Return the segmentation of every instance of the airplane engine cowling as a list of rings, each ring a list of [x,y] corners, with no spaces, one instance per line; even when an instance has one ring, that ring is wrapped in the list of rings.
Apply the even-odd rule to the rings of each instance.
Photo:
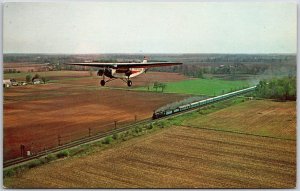
[[[104,74],[104,70],[106,69],[99,69],[97,74],[98,76],[102,76]]]
[[[114,78],[113,73],[114,75],[115,71],[114,69],[107,68],[103,68],[105,69],[99,69],[97,74],[99,75],[97,76],[101,76],[104,75],[110,78]]]

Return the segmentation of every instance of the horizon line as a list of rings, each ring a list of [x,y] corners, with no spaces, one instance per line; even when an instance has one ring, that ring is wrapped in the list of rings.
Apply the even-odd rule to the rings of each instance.
[[[260,54],[274,54],[283,54],[288,55],[286,54],[293,55],[297,55],[297,51],[296,53],[120,53],[114,52],[116,53],[3,53],[3,55],[8,54],[31,54],[48,55],[87,55],[104,54],[136,54],[140,55],[155,54],[174,54],[172,55],[179,54],[228,54],[232,55],[239,54],[245,54],[249,55]]]

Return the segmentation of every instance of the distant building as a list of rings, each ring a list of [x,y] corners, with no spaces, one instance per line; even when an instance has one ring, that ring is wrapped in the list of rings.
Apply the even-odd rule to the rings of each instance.
[[[3,80],[3,87],[6,88],[11,86],[12,84],[11,80],[9,79],[5,79],[7,80]]]
[[[10,79],[11,85],[14,86],[18,86],[19,85],[18,82],[14,79]]]
[[[27,83],[22,81],[17,83],[20,85],[27,85]]]
[[[41,84],[41,80],[37,78],[38,79],[34,79],[33,81],[33,84]]]

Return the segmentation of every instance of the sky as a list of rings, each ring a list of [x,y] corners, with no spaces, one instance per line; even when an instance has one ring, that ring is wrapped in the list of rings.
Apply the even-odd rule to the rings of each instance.
[[[177,2],[100,2],[69,2],[65,3],[5,3],[3,10],[3,53],[66,53],[70,54],[101,53],[251,53],[297,53],[297,8],[295,3],[285,3],[279,2],[267,3],[235,2],[231,3]]]

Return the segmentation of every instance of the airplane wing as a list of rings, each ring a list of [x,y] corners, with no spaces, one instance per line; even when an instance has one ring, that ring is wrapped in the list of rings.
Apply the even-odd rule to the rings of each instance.
[[[183,63],[173,62],[157,62],[139,63],[108,63],[90,62],[84,63],[86,62],[82,63],[69,63],[65,65],[69,65],[86,66],[92,67],[109,68],[145,68],[160,67],[167,66],[180,65]]]

